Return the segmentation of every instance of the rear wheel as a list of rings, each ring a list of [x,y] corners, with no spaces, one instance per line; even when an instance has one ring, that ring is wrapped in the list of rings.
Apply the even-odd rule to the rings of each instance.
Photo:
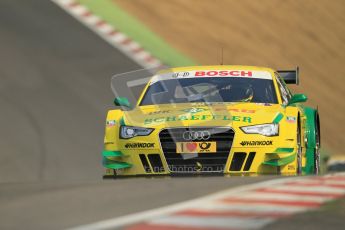
[[[320,173],[320,144],[321,146],[320,139],[320,128],[319,117],[317,113],[315,120],[315,141],[314,158],[314,174],[317,175]]]
[[[301,133],[300,122],[298,118],[298,122],[297,137],[297,157],[296,155],[297,161],[297,166],[296,173],[297,175],[301,175],[302,173],[302,150],[301,137]]]

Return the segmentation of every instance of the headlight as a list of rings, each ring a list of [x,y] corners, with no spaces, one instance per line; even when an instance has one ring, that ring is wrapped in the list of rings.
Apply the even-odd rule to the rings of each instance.
[[[241,127],[241,129],[244,133],[249,134],[260,134],[266,136],[277,136],[279,133],[279,125],[277,124],[261,124],[263,125],[258,125]]]
[[[152,128],[143,128],[139,127],[125,126],[121,126],[120,131],[120,137],[126,139],[132,138],[136,136],[146,136],[152,133],[154,129]]]

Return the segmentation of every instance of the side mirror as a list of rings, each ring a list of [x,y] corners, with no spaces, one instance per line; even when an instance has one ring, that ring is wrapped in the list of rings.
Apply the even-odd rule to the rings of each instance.
[[[114,104],[117,106],[123,106],[129,108],[131,107],[130,103],[127,98],[123,97],[116,97],[114,100]]]
[[[307,97],[306,95],[302,94],[296,94],[292,96],[288,104],[289,105],[293,105],[291,104],[306,102],[308,98]]]

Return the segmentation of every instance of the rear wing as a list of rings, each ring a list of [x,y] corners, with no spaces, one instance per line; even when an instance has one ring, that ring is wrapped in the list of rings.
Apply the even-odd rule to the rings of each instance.
[[[279,70],[277,71],[279,74],[284,80],[286,84],[294,84],[299,85],[299,67],[297,66],[295,70]]]

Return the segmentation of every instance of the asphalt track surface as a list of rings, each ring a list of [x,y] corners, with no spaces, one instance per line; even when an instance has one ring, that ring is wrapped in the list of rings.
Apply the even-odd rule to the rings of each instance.
[[[1,93],[0,97],[1,119],[0,141],[1,145],[0,181],[6,182],[58,180],[75,179],[97,180],[102,171],[100,166],[103,135],[106,111],[112,107],[113,96],[110,89],[110,78],[113,74],[141,68],[98,37],[50,1],[40,0],[16,1],[10,0],[1,0],[0,5],[0,59]]]
[[[44,0],[0,0],[0,147],[0,229],[63,229],[175,203],[211,193],[223,189],[270,179],[273,177],[235,177],[229,178],[219,177],[185,178],[137,178],[102,181],[101,154],[106,111],[114,106],[111,104],[113,97],[110,88],[110,77],[115,74],[141,68],[89,30],[50,1]]]
[[[113,181],[102,181],[101,154],[106,111],[112,107],[113,94],[110,89],[110,77],[115,74],[142,68],[116,50],[53,3],[45,0],[0,0],[0,105],[1,111],[0,128],[0,229],[58,229],[75,226],[152,208],[192,198],[234,186],[265,180],[267,177],[253,178],[226,178],[218,177],[196,178],[160,178],[152,179],[142,178],[124,179]]]

